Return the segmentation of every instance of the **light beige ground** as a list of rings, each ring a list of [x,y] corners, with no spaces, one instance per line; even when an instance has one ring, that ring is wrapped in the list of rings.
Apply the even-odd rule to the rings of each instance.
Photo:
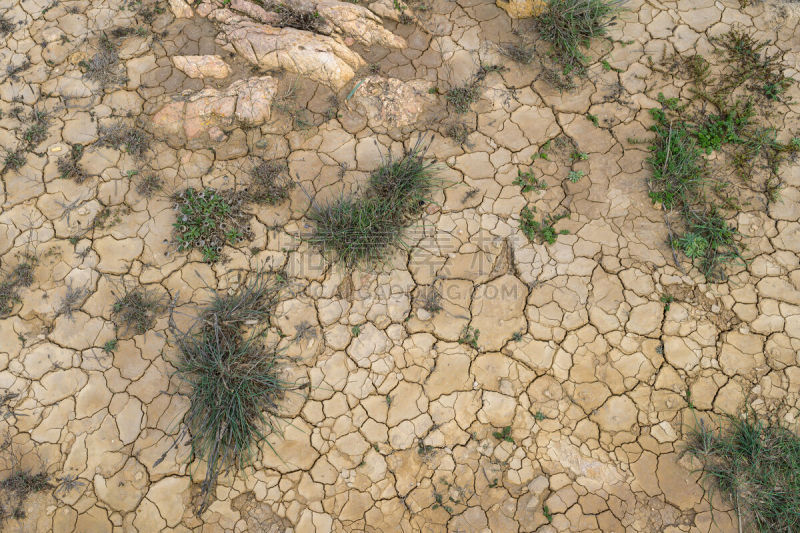
[[[327,86],[280,71],[279,95],[295,86],[294,106],[311,126],[301,128],[277,107],[259,128],[233,125],[213,142],[187,149],[175,138],[155,143],[144,164],[114,149],[94,147],[98,127],[112,117],[149,117],[182,91],[225,86],[252,75],[246,61],[216,44],[213,23],[200,17],[176,19],[166,1],[144,34],[117,39],[129,81],[106,91],[81,78],[79,62],[94,54],[101,30],[145,24],[117,1],[0,0],[0,12],[20,24],[0,45],[0,65],[32,64],[12,78],[0,70],[0,145],[12,150],[33,107],[50,111],[48,136],[19,171],[6,173],[0,186],[0,251],[4,271],[15,266],[17,253],[33,250],[40,259],[35,282],[11,317],[0,320],[0,388],[19,394],[2,426],[27,465],[45,469],[60,488],[29,498],[27,519],[4,524],[7,531],[133,532],[178,531],[514,531],[736,531],[735,515],[720,501],[714,518],[688,458],[679,459],[683,430],[696,419],[687,407],[688,392],[701,416],[782,403],[786,422],[795,422],[800,384],[800,166],[786,168],[782,204],[749,206],[736,220],[747,241],[748,268],[733,267],[728,282],[709,286],[695,270],[683,275],[673,264],[662,214],[647,200],[647,148],[628,139],[644,138],[658,91],[676,94],[670,80],[648,67],[666,51],[709,50],[708,39],[742,23],[787,52],[787,64],[798,67],[800,44],[797,12],[770,2],[740,9],[736,0],[632,0],[611,34],[632,44],[605,44],[612,72],[595,65],[579,89],[562,95],[539,76],[540,67],[514,64],[498,55],[496,45],[514,41],[511,19],[490,0],[430,0],[414,24],[383,23],[409,45],[398,51],[336,37],[388,77],[419,81],[420,108],[400,130],[368,109],[366,92],[345,98],[366,70],[345,84],[335,113]],[[288,270],[295,292],[278,307],[277,326],[289,337],[300,368],[293,374],[312,383],[309,397],[289,397],[285,439],[271,438],[281,460],[265,446],[254,469],[222,480],[209,511],[194,517],[190,496],[202,473],[181,448],[153,466],[178,433],[187,400],[170,364],[176,353],[166,333],[167,316],[148,334],[121,339],[113,355],[101,348],[117,335],[109,313],[122,284],[141,284],[167,292],[189,316],[206,295],[206,286],[225,288],[236,271],[265,263]],[[450,186],[409,237],[410,251],[397,252],[382,270],[348,273],[327,264],[297,236],[305,231],[309,195],[321,199],[360,184],[386,151],[414,141],[417,131],[434,135],[429,154]],[[288,204],[255,210],[252,243],[228,252],[231,261],[210,266],[170,244],[174,213],[167,194],[184,187],[243,185],[251,157],[288,157],[292,176],[301,181]],[[495,61],[510,68],[485,78],[480,100],[463,119],[476,129],[463,147],[441,134],[458,118],[425,88],[448,88]],[[512,181],[543,143],[563,133],[589,155],[583,180],[570,184],[560,155],[535,164],[548,190],[523,196]],[[551,246],[530,244],[518,229],[518,213],[527,200],[542,213],[570,210],[572,216],[557,226],[571,231]],[[172,55],[220,54],[233,70],[227,78],[190,78],[173,66]],[[87,145],[82,163],[93,176],[80,185],[58,178],[56,164],[69,142]],[[126,171],[147,167],[166,181],[165,193],[148,200],[140,197]],[[444,310],[432,316],[414,298],[430,284],[443,294]],[[68,287],[88,289],[73,317],[56,314]],[[457,342],[465,326],[479,329],[478,351]],[[104,206],[116,214],[105,227],[87,228]],[[797,124],[798,103],[785,111],[787,128]],[[509,425],[513,444],[491,436]],[[664,293],[676,296],[667,313],[659,299]],[[9,113],[21,106],[23,121]],[[598,115],[598,129],[585,114]]]

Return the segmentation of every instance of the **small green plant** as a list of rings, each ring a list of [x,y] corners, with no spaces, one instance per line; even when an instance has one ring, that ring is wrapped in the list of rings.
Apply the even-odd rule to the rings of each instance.
[[[717,492],[735,506],[744,530],[762,532],[797,531],[800,526],[800,438],[795,432],[776,423],[760,419],[751,411],[740,417],[728,415],[724,423],[714,430],[701,420],[696,428],[688,432],[686,452],[700,461],[704,478],[712,490]]]
[[[70,146],[70,150],[68,154],[59,158],[57,162],[57,166],[61,179],[72,179],[77,183],[81,183],[86,180],[88,176],[79,162],[84,152],[84,148],[82,144],[75,144]]]
[[[200,191],[190,188],[176,194],[173,198],[178,213],[176,221],[173,225],[179,252],[195,248],[200,250],[205,262],[214,262],[220,259],[223,247],[225,244],[236,245],[250,235],[247,223],[250,217],[242,210],[243,196],[230,191],[218,192],[210,187]]]
[[[594,125],[594,126],[599,127],[599,117],[590,113],[586,114],[587,119],[591,121]]]
[[[552,523],[552,514],[549,508],[546,504],[543,504],[542,509],[542,511],[548,523]]]
[[[285,285],[285,279],[261,269],[244,277],[236,288],[226,294],[215,293],[197,325],[187,331],[180,330],[171,319],[171,329],[179,350],[175,363],[178,374],[190,386],[189,407],[184,417],[184,431],[190,435],[190,445],[193,457],[204,460],[206,472],[201,487],[198,514],[206,508],[220,473],[242,469],[252,464],[259,444],[272,434],[282,436],[278,405],[287,392],[298,388],[297,384],[283,378],[283,358],[277,348],[267,344],[265,339],[270,331],[269,321],[280,291]]]
[[[518,175],[512,183],[521,187],[521,192],[524,193],[534,191],[542,191],[547,189],[547,184],[545,180],[536,178],[531,169],[523,173],[520,169]]]
[[[126,288],[123,294],[117,298],[112,307],[112,317],[117,327],[126,333],[143,334],[154,327],[158,314],[164,310],[164,306],[158,294],[140,287],[130,289]]]
[[[615,21],[617,15],[621,10],[625,0],[549,0],[546,9],[536,20],[536,26],[541,37],[551,45],[553,59],[563,67],[565,74],[575,73],[584,74],[588,60],[583,50],[588,50],[593,38],[606,36],[608,29]]]
[[[0,175],[4,174],[8,170],[18,171],[27,162],[23,151],[18,149],[14,151],[6,150],[6,153],[3,159],[3,168]]]
[[[660,300],[664,305],[664,310],[665,312],[670,310],[671,304],[673,301],[674,303],[674,298],[672,295],[664,294],[665,295],[661,295]]]
[[[699,146],[708,154],[721,148],[723,144],[734,143],[742,143],[746,140],[742,137],[754,114],[752,103],[745,103],[737,102],[734,106],[725,110],[719,115],[709,115],[701,126],[693,132],[697,139]]]
[[[546,417],[542,411],[536,411],[534,415],[534,419],[538,421],[541,421],[545,419]]]
[[[255,203],[267,205],[275,205],[284,201],[289,198],[289,191],[293,188],[294,184],[289,178],[288,171],[288,164],[284,161],[277,161],[259,160],[254,166],[250,173],[251,182],[247,190],[248,198]]]
[[[359,325],[353,325],[351,329],[352,334],[354,337],[358,337],[360,335],[361,331],[361,326]]]
[[[501,431],[496,431],[491,434],[496,438],[501,441],[511,442],[513,445],[514,441],[511,435],[511,426],[504,426]]]
[[[513,333],[511,339],[516,342],[518,342],[522,340],[524,333],[519,331]]]
[[[49,121],[46,113],[41,110],[33,110],[30,115],[28,128],[23,132],[23,141],[28,149],[33,149],[47,138],[47,130]]]
[[[116,339],[113,339],[106,341],[103,346],[103,351],[106,353],[112,353],[117,349],[118,345],[118,340]]]
[[[12,269],[4,274],[0,280],[0,318],[7,316],[13,311],[15,305],[21,302],[19,294],[19,289],[31,286],[34,280],[33,274],[37,260],[32,254],[23,254],[18,257],[18,264]]]
[[[471,347],[476,350],[479,350],[478,340],[480,331],[466,324],[463,329],[458,340],[459,344],[465,344]]]
[[[532,161],[535,161],[537,159],[549,160],[549,151],[552,145],[552,140],[547,140],[541,147],[538,152],[531,156]]]
[[[585,174],[585,173],[586,172],[578,170],[580,171],[571,170],[568,174],[568,180],[573,183],[577,183]]]
[[[551,244],[555,244],[558,235],[569,234],[568,229],[556,230],[554,226],[559,220],[570,217],[568,212],[556,215],[549,214],[544,216],[540,221],[535,218],[536,207],[532,210],[525,206],[520,213],[520,228],[522,231],[531,242],[537,242]]]

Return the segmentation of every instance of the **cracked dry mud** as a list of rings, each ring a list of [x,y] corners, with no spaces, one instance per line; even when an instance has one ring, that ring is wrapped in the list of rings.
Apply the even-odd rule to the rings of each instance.
[[[0,391],[12,395],[0,424],[25,464],[49,474],[55,488],[29,496],[23,518],[5,521],[7,531],[149,532],[160,531],[630,531],[737,531],[736,515],[725,502],[707,493],[689,456],[681,456],[683,433],[696,419],[780,403],[785,421],[794,423],[800,403],[800,166],[786,166],[781,203],[745,205],[735,221],[746,238],[748,264],[730,266],[726,282],[710,283],[684,260],[675,266],[662,213],[648,200],[648,147],[631,139],[647,138],[657,94],[681,95],[681,84],[652,68],[667,52],[710,52],[709,38],[741,24],[786,53],[787,75],[796,75],[800,57],[799,5],[771,0],[742,8],[736,0],[631,0],[610,33],[615,42],[597,42],[612,70],[595,63],[575,90],[560,93],[542,75],[542,67],[515,63],[497,52],[524,25],[490,0],[430,0],[400,17],[389,1],[304,0],[327,17],[317,32],[269,26],[275,14],[248,0],[185,2],[0,0],[0,15],[12,25],[0,46],[0,147],[17,149],[32,110],[47,111],[46,134],[0,182],[0,253],[5,273],[31,252],[38,258],[32,283],[0,324]],[[165,311],[144,335],[116,331],[111,306],[125,287],[141,285],[174,303],[176,320],[189,322],[212,288],[228,288],[237,273],[264,265],[285,270],[292,286],[274,316],[295,361],[290,375],[309,382],[308,392],[284,400],[285,434],[262,444],[253,467],[220,478],[208,510],[196,517],[192,499],[203,474],[183,441],[171,450],[189,401],[171,363],[176,355]],[[425,134],[445,189],[381,268],[349,271],[331,265],[301,238],[308,230],[309,197],[319,201],[359,189],[387,152],[398,153]],[[207,265],[197,252],[179,252],[172,236],[175,213],[169,194],[187,187],[243,188],[255,158],[286,159],[296,186],[283,204],[251,208],[251,241],[226,249],[227,261]],[[567,137],[589,157],[575,166],[586,174],[573,184],[558,156],[534,164],[547,189],[523,195],[513,181],[548,140]],[[519,211],[527,203],[546,213],[570,210],[555,244],[531,244],[519,229]],[[456,116],[436,92],[463,84],[489,63],[508,68],[486,74],[470,113]],[[146,129],[153,142],[140,158],[100,141],[105,128],[119,121]],[[106,33],[114,48],[105,84],[85,74]],[[58,161],[79,144],[84,180],[62,179]],[[164,186],[148,198],[136,186],[147,173],[158,175]],[[798,125],[797,84],[788,89],[795,99],[783,113],[784,129]],[[463,144],[444,135],[455,123],[467,126]],[[426,309],[425,294],[441,294],[440,311]],[[475,346],[458,340],[477,329]]]

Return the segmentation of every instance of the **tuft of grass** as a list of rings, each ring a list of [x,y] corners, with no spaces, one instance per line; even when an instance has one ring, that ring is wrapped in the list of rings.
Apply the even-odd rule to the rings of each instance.
[[[206,324],[215,324],[225,330],[239,330],[251,324],[268,322],[277,303],[280,292],[287,284],[287,277],[281,272],[271,272],[261,269],[249,273],[239,279],[235,289],[225,294],[215,292],[201,314],[201,321]]]
[[[478,341],[480,332],[481,331],[468,325],[466,325],[463,329],[458,340],[458,344],[465,344],[471,347],[477,351],[479,348]]]
[[[520,214],[520,228],[529,241],[551,244],[556,242],[558,235],[568,234],[569,230],[557,230],[554,226],[561,219],[570,217],[568,212],[556,215],[549,214],[544,216],[541,220],[536,220],[535,216],[536,208],[532,210],[525,205]]]
[[[86,180],[88,176],[85,171],[79,163],[79,161],[83,154],[84,148],[82,144],[75,144],[70,147],[70,153],[58,159],[57,166],[61,179],[72,179],[77,183],[81,183]]]
[[[16,29],[16,25],[10,21],[4,16],[0,16],[0,36],[5,36],[11,33]]]
[[[121,122],[117,122],[109,126],[101,128],[98,143],[102,146],[110,147],[121,150],[124,146],[125,151],[137,159],[142,159],[147,151],[149,150],[152,139],[151,135],[144,130],[137,126],[132,126]]]
[[[251,183],[247,190],[248,199],[258,204],[275,205],[284,201],[289,198],[289,191],[294,187],[294,183],[290,180],[286,161],[277,161],[259,160],[254,166],[250,173]]]
[[[432,164],[423,160],[427,147],[423,147],[421,139],[398,159],[390,157],[370,175],[367,192],[362,196],[343,196],[325,205],[313,205],[309,215],[310,220],[315,224],[315,228],[308,240],[328,255],[348,266],[361,265],[380,261],[391,248],[404,245],[403,238],[404,229],[432,202],[432,194],[438,183],[433,174]]]
[[[316,10],[305,10],[294,6],[289,3],[280,3],[272,7],[272,11],[278,14],[278,20],[275,24],[276,27],[288,27],[311,32],[318,32],[324,28],[326,24],[324,17]]]
[[[76,288],[70,285],[69,285],[63,299],[56,312],[56,316],[64,315],[71,319],[73,312],[79,310],[82,306],[84,301],[89,294],[89,290],[84,287],[80,287]]]
[[[396,212],[395,219],[399,224],[409,218],[419,215],[431,201],[431,197],[438,183],[433,174],[433,163],[424,161],[425,150],[419,141],[412,149],[405,152],[402,157],[396,159],[390,156],[370,175],[369,182],[370,193],[378,198],[388,202]]]
[[[0,524],[3,520],[10,519],[22,520],[26,517],[24,506],[25,502],[29,495],[52,488],[47,474],[42,472],[34,474],[30,471],[19,469],[15,467],[7,477],[0,482]]]
[[[162,299],[155,293],[140,287],[129,290],[126,288],[124,294],[117,298],[112,307],[112,317],[117,327],[128,333],[143,334],[154,327],[158,316],[164,309]]]
[[[525,44],[508,43],[499,46],[499,52],[513,61],[522,64],[529,64],[534,60],[535,55],[533,47]]]
[[[29,117],[29,126],[23,133],[23,140],[28,150],[35,148],[37,146],[47,138],[47,129],[49,121],[46,112],[39,110],[33,110]]]
[[[625,0],[549,0],[546,10],[535,20],[536,27],[541,37],[551,45],[553,59],[562,66],[565,75],[585,73],[589,58],[583,52],[589,49],[592,39],[606,36],[609,27],[614,24],[617,15],[621,10]]]
[[[0,174],[4,174],[7,170],[12,170],[17,171],[27,162],[23,151],[19,149],[13,151],[7,150],[3,160],[3,168]]]
[[[82,61],[78,64],[84,69],[84,77],[97,82],[103,87],[121,84],[127,81],[127,76],[121,64],[115,45],[105,33],[100,38],[98,51],[92,58],[87,61]]]
[[[390,203],[380,198],[363,198],[352,196],[343,196],[327,204],[313,207],[308,217],[316,226],[308,241],[320,248],[324,254],[328,255],[350,267],[378,262],[385,256],[387,249],[402,243],[402,227],[394,222],[395,213]]]
[[[480,98],[480,89],[478,85],[473,82],[470,82],[461,86],[453,87],[447,90],[444,95],[447,102],[452,106],[456,113],[462,114],[470,112],[470,106]]]
[[[776,423],[770,423],[760,419],[753,413],[746,413],[740,417],[730,415],[726,417],[726,423],[715,429],[707,426],[703,421],[688,434],[686,452],[700,461],[704,478],[711,488],[730,501],[736,509],[744,530],[764,533],[798,531],[800,527],[800,438],[795,432]]]
[[[161,191],[163,188],[163,183],[160,177],[153,173],[147,173],[140,177],[136,185],[136,189],[137,193],[146,198],[150,198],[157,192]]]
[[[12,311],[15,305],[21,302],[19,295],[19,288],[28,287],[34,282],[33,274],[37,260],[32,254],[24,254],[20,256],[18,264],[12,269],[4,275],[0,281],[0,317],[8,316]]]
[[[242,280],[236,288],[226,294],[216,293],[202,315],[198,326],[186,332],[180,331],[172,321],[171,326],[179,351],[176,363],[177,372],[190,386],[190,406],[183,419],[185,429],[190,435],[190,445],[194,458],[205,461],[205,478],[202,484],[198,515],[206,508],[219,474],[244,468],[252,464],[259,443],[271,434],[282,435],[278,406],[287,391],[297,388],[296,384],[283,379],[282,357],[278,350],[265,342],[271,316],[280,291],[284,286],[284,278],[259,269]]]
[[[177,219],[173,226],[179,251],[194,249],[200,250],[205,262],[214,262],[220,259],[225,244],[236,245],[250,236],[248,225],[249,216],[243,209],[244,196],[231,191],[218,192],[211,188],[206,188],[198,192],[192,187],[174,194],[173,199],[177,213]]]
[[[468,126],[462,123],[455,123],[448,126],[445,131],[446,136],[456,141],[459,145],[463,145],[467,143],[469,135],[472,131]]]
[[[437,313],[443,309],[442,304],[442,295],[433,284],[422,288],[418,294],[417,299],[419,307],[420,307],[429,313],[433,315]]]

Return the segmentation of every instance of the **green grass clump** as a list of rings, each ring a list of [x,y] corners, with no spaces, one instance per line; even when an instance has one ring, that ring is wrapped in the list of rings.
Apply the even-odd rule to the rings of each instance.
[[[222,294],[217,291],[201,315],[198,324],[188,332],[181,331],[172,323],[172,331],[178,344],[177,372],[190,386],[190,405],[183,420],[190,437],[191,452],[196,460],[205,460],[206,468],[198,514],[206,508],[219,475],[228,471],[243,469],[253,462],[259,443],[272,433],[282,435],[277,407],[287,391],[297,389],[296,384],[283,379],[283,359],[276,347],[267,345],[265,340],[279,292],[285,285],[284,277],[261,270],[249,274],[230,292]]]
[[[161,298],[157,294],[140,287],[130,290],[126,289],[124,294],[117,298],[112,307],[112,317],[117,327],[127,332],[137,334],[144,334],[155,326],[157,316],[164,308]]]
[[[588,59],[583,50],[588,50],[593,38],[606,36],[608,29],[614,22],[616,16],[621,10],[625,0],[550,0],[545,10],[536,20],[536,27],[541,37],[552,46],[553,59],[563,67],[565,74],[585,72]]]
[[[650,109],[655,122],[651,129],[656,134],[650,147],[651,155],[648,161],[654,170],[650,183],[650,196],[653,201],[661,204],[666,211],[675,210],[682,216],[683,232],[671,238],[671,245],[682,252],[697,265],[708,279],[725,279],[724,268],[726,264],[743,259],[741,255],[744,249],[740,242],[738,231],[728,223],[708,191],[709,181],[702,149],[692,125],[672,116],[671,112],[680,109],[675,101],[661,97],[663,109]],[[720,128],[715,130],[717,134],[704,136],[706,147],[713,147],[717,141],[724,142],[728,130]]]
[[[551,244],[556,242],[558,235],[569,234],[568,229],[558,230],[553,226],[561,219],[570,217],[568,212],[556,215],[549,214],[544,216],[541,220],[536,220],[535,216],[536,208],[532,210],[525,205],[520,214],[520,228],[522,231],[531,242],[537,242]]]
[[[375,263],[384,257],[387,249],[402,243],[402,234],[403,226],[396,223],[394,219],[395,213],[390,202],[380,198],[365,198],[350,196],[339,198],[326,205],[312,208],[309,217],[315,225],[315,229],[309,241],[320,247],[324,253],[331,256],[349,267],[361,264]]]
[[[231,191],[219,192],[209,187],[199,191],[189,188],[174,195],[173,199],[178,212],[177,219],[173,225],[179,251],[194,249],[200,250],[206,263],[220,260],[223,247],[227,244],[234,245],[249,237],[250,233],[247,224],[250,216],[242,208],[244,197]]]
[[[376,197],[388,202],[397,213],[396,218],[399,223],[403,219],[419,215],[430,201],[435,188],[438,184],[432,173],[432,163],[425,161],[421,146],[419,144],[398,159],[390,158],[370,175],[369,181],[370,193]]]
[[[419,141],[399,159],[390,158],[370,176],[366,193],[360,196],[343,196],[325,205],[313,206],[308,216],[316,226],[308,240],[328,255],[350,267],[380,261],[391,248],[404,245],[403,232],[410,223],[423,212],[425,207],[432,202],[432,194],[438,183],[433,174],[432,164],[424,160],[425,149]]]
[[[715,429],[708,427],[702,422],[688,434],[686,452],[700,461],[705,481],[735,506],[744,531],[773,532],[794,532],[800,530],[800,437],[794,432],[777,424],[765,422],[752,413],[742,417],[728,416],[726,426]]]
[[[751,102],[745,103],[737,102],[734,106],[725,109],[719,114],[714,114],[707,116],[702,124],[694,133],[700,146],[709,154],[713,151],[718,150],[725,144],[744,143],[745,130],[749,125],[754,114]]]

